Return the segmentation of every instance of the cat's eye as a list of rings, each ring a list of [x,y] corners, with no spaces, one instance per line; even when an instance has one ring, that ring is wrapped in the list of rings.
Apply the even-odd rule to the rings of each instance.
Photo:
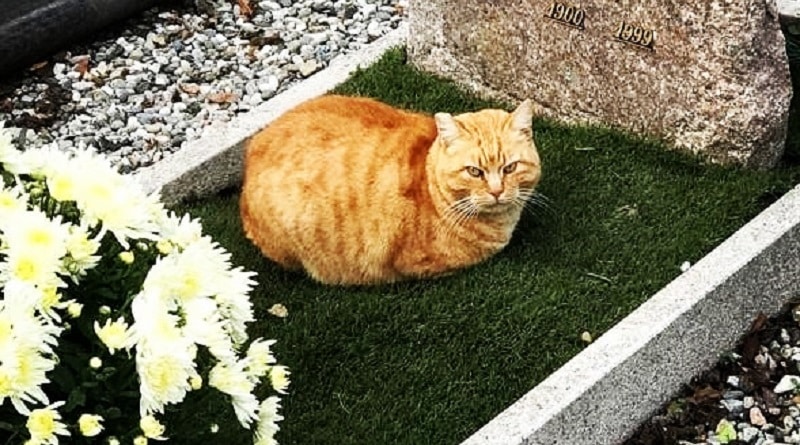
[[[519,162],[515,161],[503,167],[503,173],[505,174],[509,174],[513,173],[516,169],[518,163]]]
[[[469,175],[473,177],[478,178],[482,177],[484,172],[479,168],[477,167],[472,166],[468,166],[467,165],[466,170]]]

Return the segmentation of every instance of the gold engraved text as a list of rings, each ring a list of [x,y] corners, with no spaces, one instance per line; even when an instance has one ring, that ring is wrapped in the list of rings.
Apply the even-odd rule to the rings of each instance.
[[[614,34],[615,38],[621,41],[650,49],[653,49],[655,38],[655,33],[653,30],[647,29],[622,21],[617,28]]]
[[[585,11],[579,8],[559,2],[553,2],[545,16],[558,22],[582,30],[584,29]]]

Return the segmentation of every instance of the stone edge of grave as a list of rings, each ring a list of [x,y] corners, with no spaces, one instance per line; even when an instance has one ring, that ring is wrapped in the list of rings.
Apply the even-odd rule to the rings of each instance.
[[[621,441],[645,420],[685,382],[714,363],[718,355],[732,347],[759,311],[774,314],[795,292],[798,282],[794,275],[800,266],[800,231],[800,187],[796,187],[755,218],[538,385],[528,392],[464,441],[461,445],[612,444]],[[404,25],[359,51],[337,58],[324,70],[295,85],[248,113],[238,116],[229,122],[210,126],[200,138],[164,160],[134,175],[148,192],[160,191],[164,203],[172,204],[191,197],[206,196],[237,185],[241,179],[243,147],[248,138],[287,110],[305,100],[325,93],[344,81],[359,67],[365,67],[375,62],[389,49],[403,44],[408,28]]]
[[[326,93],[349,78],[357,69],[366,67],[374,63],[389,49],[404,45],[408,26],[404,23],[396,29],[357,51],[334,58],[328,67],[299,82],[250,111],[239,115],[228,122],[213,123],[204,129],[201,137],[184,145],[181,149],[153,165],[137,171],[133,175],[148,193],[159,192],[164,203],[170,205],[186,199],[207,196],[237,185],[241,182],[244,147],[247,140],[287,110],[304,101]]]
[[[460,445],[508,445],[555,444],[588,445],[620,443],[693,377],[714,364],[721,354],[732,349],[760,311],[772,316],[799,293],[800,249],[800,186],[797,186],[743,227],[565,364],[467,439]]]

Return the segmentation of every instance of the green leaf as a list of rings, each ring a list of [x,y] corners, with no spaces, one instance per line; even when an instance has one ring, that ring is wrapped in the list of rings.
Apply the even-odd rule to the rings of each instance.
[[[70,391],[71,389],[75,387],[76,383],[75,379],[70,371],[64,366],[56,366],[53,370],[50,375],[51,380],[56,384],[61,391],[66,392]]]
[[[106,412],[104,417],[108,420],[112,420],[120,418],[122,416],[122,412],[119,408],[115,407],[110,407]]]
[[[70,412],[75,408],[84,406],[86,402],[86,393],[79,387],[75,387],[70,393],[63,411]]]

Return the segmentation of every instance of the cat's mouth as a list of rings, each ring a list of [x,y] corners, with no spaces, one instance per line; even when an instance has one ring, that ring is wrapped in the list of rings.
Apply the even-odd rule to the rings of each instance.
[[[513,206],[513,200],[499,199],[501,200],[494,200],[481,203],[478,207],[479,213],[490,214],[495,214],[504,213],[510,210]]]

